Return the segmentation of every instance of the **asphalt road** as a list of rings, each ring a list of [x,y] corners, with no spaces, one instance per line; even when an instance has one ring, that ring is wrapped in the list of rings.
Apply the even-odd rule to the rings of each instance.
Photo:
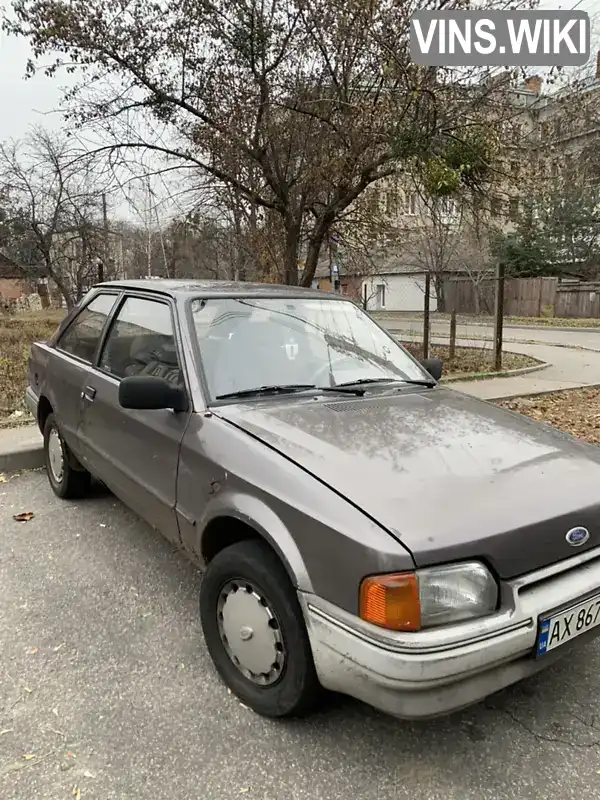
[[[478,800],[512,798],[600,798],[600,720],[600,646],[594,643],[569,660],[479,706],[449,718],[412,725],[395,720],[348,699],[332,698],[318,714],[307,721],[273,722],[259,718],[229,695],[216,678],[204,648],[197,615],[198,574],[182,556],[105,492],[74,504],[53,498],[43,473],[29,473],[0,484],[0,797],[4,800],[80,798],[84,800],[227,800],[240,797],[256,800]],[[15,522],[12,515],[32,511],[35,515],[28,523]]]
[[[524,342],[545,345],[558,345],[562,347],[585,348],[600,350],[600,329],[590,329],[582,328],[571,330],[557,328],[549,329],[542,327],[524,327],[504,325],[503,338],[505,342]],[[376,322],[392,331],[411,333],[421,336],[423,329],[423,319],[409,318],[399,314],[383,314],[376,315]],[[472,341],[474,346],[482,346],[484,341],[492,342],[494,337],[493,325],[458,323],[457,328],[457,337],[463,340]],[[450,324],[448,320],[437,320],[434,316],[431,326],[431,337],[449,337]]]

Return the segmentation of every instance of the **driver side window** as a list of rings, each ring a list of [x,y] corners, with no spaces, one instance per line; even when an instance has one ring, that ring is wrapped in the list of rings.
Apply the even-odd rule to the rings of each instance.
[[[134,375],[152,375],[164,378],[174,386],[183,386],[183,376],[180,366],[175,339],[171,309],[167,303],[139,297],[127,297],[116,316],[108,336],[100,359],[99,368],[116,378],[122,378]]]

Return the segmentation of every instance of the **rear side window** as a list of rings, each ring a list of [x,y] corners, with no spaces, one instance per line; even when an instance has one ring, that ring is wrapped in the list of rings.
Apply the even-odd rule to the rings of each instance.
[[[173,385],[183,386],[183,378],[176,347],[170,306],[163,302],[136,297],[127,297],[115,318],[107,337],[98,367],[116,378],[122,378],[135,375],[152,375],[163,377]]]
[[[75,318],[58,340],[57,348],[86,362],[92,363],[106,321],[118,297],[112,294],[100,294],[91,301]]]

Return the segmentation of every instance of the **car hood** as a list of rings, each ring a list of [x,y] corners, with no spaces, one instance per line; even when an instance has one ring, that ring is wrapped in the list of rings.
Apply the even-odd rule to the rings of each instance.
[[[219,407],[216,413],[287,457],[325,483],[389,531],[410,550],[418,567],[467,558],[481,558],[492,565],[501,578],[510,578],[570,557],[600,543],[600,449],[530,419],[447,388],[366,394],[365,398],[346,397],[276,400]],[[590,539],[576,549],[566,541],[567,532],[578,525],[588,528]]]

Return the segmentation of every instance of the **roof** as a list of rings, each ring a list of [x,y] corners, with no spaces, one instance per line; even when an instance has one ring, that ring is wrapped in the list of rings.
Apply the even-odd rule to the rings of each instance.
[[[17,263],[0,252],[0,279],[17,279],[21,280],[26,277],[25,272]]]
[[[109,281],[95,284],[94,288],[103,287],[108,287],[159,293],[175,297],[194,295],[205,297],[229,297],[233,296],[254,297],[280,297],[284,298],[315,297],[330,299],[345,299],[329,292],[321,292],[308,288],[299,287],[277,284],[207,280],[137,279]]]

